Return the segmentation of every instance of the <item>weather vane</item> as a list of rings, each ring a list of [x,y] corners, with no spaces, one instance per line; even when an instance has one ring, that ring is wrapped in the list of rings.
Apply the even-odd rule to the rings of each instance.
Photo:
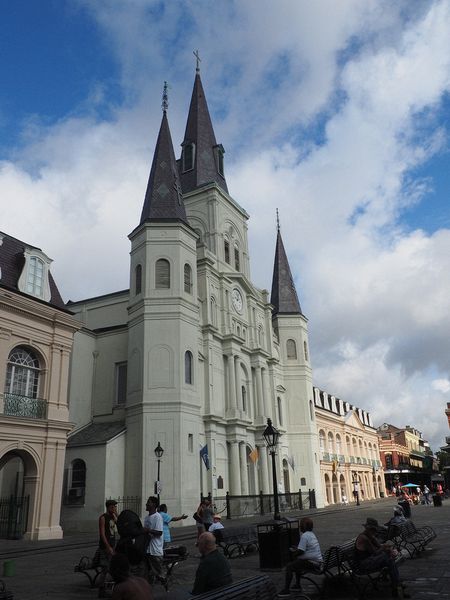
[[[199,73],[200,71],[200,64],[201,60],[199,56],[199,52],[198,49],[194,51],[193,52],[193,53],[196,58],[196,72]]]
[[[168,85],[166,80],[164,83],[162,99],[162,103],[161,106],[163,110],[163,113],[166,113],[168,109]]]

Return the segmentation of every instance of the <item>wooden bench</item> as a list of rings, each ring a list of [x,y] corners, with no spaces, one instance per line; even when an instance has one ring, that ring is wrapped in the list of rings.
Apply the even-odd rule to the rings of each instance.
[[[321,596],[323,595],[322,586],[312,577],[317,576],[321,576],[325,578],[331,579],[343,574],[341,568],[337,546],[333,546],[328,548],[323,555],[323,562],[315,568],[313,567],[305,571],[302,571],[299,575],[300,581],[304,579],[310,582],[316,589]]]
[[[233,558],[244,555],[252,549],[258,549],[258,544],[256,526],[240,526],[238,527],[226,528],[218,530],[216,538],[218,545],[223,551],[225,556],[229,558]]]
[[[217,589],[194,596],[195,600],[275,600],[277,597],[277,592],[274,582],[266,575],[257,575]]]

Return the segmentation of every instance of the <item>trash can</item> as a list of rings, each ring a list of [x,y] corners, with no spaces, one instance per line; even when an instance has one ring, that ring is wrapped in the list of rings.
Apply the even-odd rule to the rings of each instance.
[[[3,577],[11,577],[15,575],[15,564],[14,560],[10,559],[11,560],[5,560],[3,564]],[[0,595],[0,600],[1,600],[1,596]]]
[[[398,504],[403,510],[404,515],[407,519],[411,518],[411,507],[410,503],[406,500],[401,500],[403,501],[399,501]]]
[[[260,563],[260,569],[265,570],[278,570],[283,568],[290,560],[290,554],[289,550],[290,546],[298,544],[298,520],[290,520],[285,519],[278,521],[273,520],[257,525],[257,529]]]
[[[442,506],[442,498],[440,494],[434,494],[433,497],[433,504],[435,507]]]

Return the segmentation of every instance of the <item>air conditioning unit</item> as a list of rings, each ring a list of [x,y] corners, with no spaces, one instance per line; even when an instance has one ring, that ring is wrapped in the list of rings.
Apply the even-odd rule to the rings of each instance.
[[[82,488],[70,488],[69,491],[69,497],[74,498],[79,498],[83,496],[84,494],[84,489]]]

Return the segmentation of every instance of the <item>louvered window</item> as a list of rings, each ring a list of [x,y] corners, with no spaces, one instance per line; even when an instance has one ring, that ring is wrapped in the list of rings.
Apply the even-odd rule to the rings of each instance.
[[[184,146],[183,151],[183,172],[188,171],[194,169],[195,150],[195,146],[193,143],[189,143]]]
[[[137,295],[141,293],[142,289],[142,267],[139,263],[136,267],[135,272],[135,294]]]
[[[229,264],[230,264],[230,245],[228,240],[225,240],[224,243],[224,252],[225,262]]]
[[[190,384],[194,383],[193,382],[193,359],[192,354],[190,351],[186,351],[188,352],[185,352],[185,383]]]
[[[234,249],[234,253],[235,267],[236,271],[239,271],[240,269],[240,256],[238,247],[235,247]]]
[[[296,344],[294,340],[290,339],[288,339],[286,343],[287,357],[289,359],[297,359],[297,355]]]
[[[155,287],[158,289],[170,289],[170,264],[167,260],[163,259],[159,259],[156,263],[155,268]]]
[[[184,266],[184,289],[186,293],[192,294],[192,270],[189,264],[186,263]]]

